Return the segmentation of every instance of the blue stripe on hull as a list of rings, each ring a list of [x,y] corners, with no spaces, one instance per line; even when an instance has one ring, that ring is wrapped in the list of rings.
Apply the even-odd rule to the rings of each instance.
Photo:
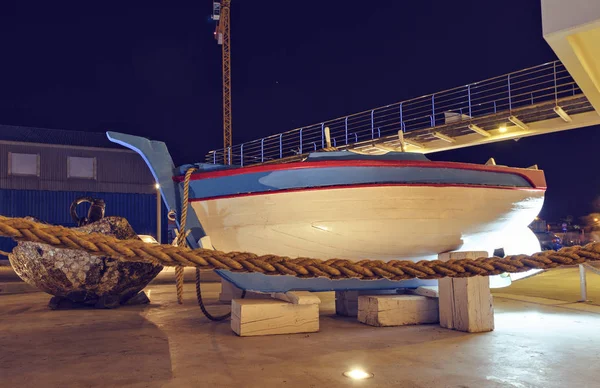
[[[331,152],[318,152],[310,153],[305,162],[320,161],[351,161],[364,160],[379,161],[383,160],[396,161],[414,161],[431,162],[425,155],[419,153],[403,152],[390,152],[380,155],[365,155],[359,154],[349,151],[335,151]],[[183,176],[189,168],[196,168],[198,171],[205,172],[236,169],[243,166],[237,165],[229,165],[202,163],[196,163],[192,164],[185,164],[177,168],[178,174]],[[222,162],[219,158],[218,162]],[[215,158],[215,163],[218,163]]]
[[[194,180],[190,182],[190,198],[195,199],[225,196],[247,193],[258,193],[282,190],[335,186],[369,184],[453,184],[531,188],[531,184],[524,177],[514,174],[472,170],[440,168],[404,167],[331,167],[328,168],[284,170],[243,174],[205,179]]]
[[[215,271],[226,280],[232,283],[237,287],[244,290],[269,293],[273,292],[304,291],[320,292],[327,291],[368,290],[378,290],[408,288],[416,288],[420,286],[438,286],[438,280],[434,279],[422,280],[424,279],[415,279],[400,281],[393,281],[385,279],[372,280],[346,279],[333,280],[325,278],[312,278],[308,279],[285,275],[267,275],[259,273],[241,273],[222,270]]]

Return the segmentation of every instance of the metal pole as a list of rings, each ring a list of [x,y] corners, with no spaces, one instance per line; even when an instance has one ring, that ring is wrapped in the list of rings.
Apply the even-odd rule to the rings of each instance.
[[[432,114],[431,127],[435,127],[435,96],[433,93],[432,98]]]
[[[240,162],[242,168],[244,165],[243,148],[244,144],[242,143],[240,146]]]
[[[508,76],[508,92],[509,108],[510,113],[512,110],[512,105],[511,90],[510,77],[510,73]]]
[[[580,284],[581,298],[578,302],[586,302],[588,301],[587,296],[587,285],[585,268],[581,263],[579,266]]]
[[[161,214],[161,197],[160,186],[157,182],[156,184],[157,200],[156,206],[157,214],[157,237],[156,239],[159,244],[161,244],[161,233],[162,227],[161,223],[162,219]]]
[[[400,103],[399,107],[399,111],[400,125],[402,129],[403,123],[403,103]]]
[[[372,139],[374,139],[374,110],[372,110],[371,113],[371,127]]]
[[[303,148],[302,144],[303,142],[303,138],[302,134],[303,128],[301,128],[299,132],[299,138],[300,142],[299,147],[299,154],[302,154],[303,152]]]
[[[348,117],[346,117],[345,120],[345,142],[347,146],[348,144]]]
[[[554,82],[555,94],[555,105],[558,105],[557,85],[557,81],[556,66],[556,62],[554,62],[553,67]]]
[[[469,118],[472,118],[472,114],[471,99],[471,85],[468,85],[468,104],[469,114]]]
[[[280,160],[283,156],[282,139],[283,134],[280,134],[279,137],[279,148]]]

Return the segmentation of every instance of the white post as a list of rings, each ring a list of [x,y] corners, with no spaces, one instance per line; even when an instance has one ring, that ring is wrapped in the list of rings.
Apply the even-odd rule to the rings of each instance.
[[[587,296],[587,284],[586,273],[584,265],[580,264],[579,266],[580,284],[581,298],[578,302],[586,302],[588,301]]]
[[[160,186],[157,182],[155,186],[156,187],[157,199],[156,207],[157,211],[157,237],[156,239],[159,244],[161,244],[161,231],[162,227],[161,222],[161,197]]]

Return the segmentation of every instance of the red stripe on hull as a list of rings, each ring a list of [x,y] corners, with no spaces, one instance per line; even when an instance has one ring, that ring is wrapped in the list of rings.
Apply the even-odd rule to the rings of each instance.
[[[290,193],[306,191],[314,191],[336,189],[366,188],[379,187],[412,186],[410,187],[449,187],[472,188],[482,188],[508,190],[531,191],[538,192],[547,190],[544,188],[512,187],[500,186],[468,185],[454,184],[408,184],[402,183],[396,184],[393,183],[389,184],[370,184],[348,185],[327,186],[295,189],[286,189],[262,192],[244,193],[220,196],[201,198],[190,198],[189,202],[197,202],[214,200],[262,195],[271,195],[285,193]]]
[[[536,189],[546,189],[546,182],[544,176],[543,171],[495,166],[476,165],[472,164],[451,162],[396,161],[383,160],[353,160],[349,161],[330,161],[300,162],[253,166],[224,170],[195,173],[191,175],[191,180],[197,180],[224,177],[254,173],[288,170],[309,169],[336,167],[399,167],[444,168],[450,169],[469,170],[512,174],[520,176],[527,180]],[[176,176],[172,178],[176,182],[183,182],[184,176]],[[463,185],[458,185],[462,187],[468,187]]]

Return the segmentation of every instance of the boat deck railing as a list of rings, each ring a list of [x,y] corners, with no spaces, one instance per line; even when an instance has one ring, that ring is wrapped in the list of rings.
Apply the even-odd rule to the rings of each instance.
[[[398,137],[398,132],[402,131],[407,144],[416,148],[422,148],[422,144],[430,140],[451,139],[443,133],[446,127],[453,135],[461,135],[465,132],[456,132],[458,127],[469,133],[468,124],[475,124],[484,130],[491,129],[505,122],[509,124],[508,117],[517,112],[522,112],[521,117],[529,115],[529,121],[558,116],[551,109],[562,101],[570,101],[570,113],[579,113],[593,109],[563,64],[559,60],[474,83],[318,123],[236,145],[229,148],[210,151],[206,156],[206,163],[220,164],[224,163],[244,166],[276,161],[295,160],[308,153],[324,149],[326,145],[325,127],[330,129],[331,146],[341,149],[365,149],[384,142],[392,137]]]

